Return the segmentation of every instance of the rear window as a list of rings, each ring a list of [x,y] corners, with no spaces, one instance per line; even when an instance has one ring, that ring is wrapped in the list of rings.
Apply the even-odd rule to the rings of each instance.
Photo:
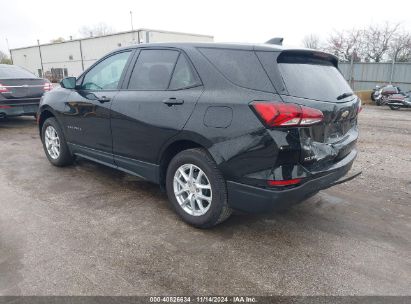
[[[221,73],[230,81],[235,84],[242,87],[263,91],[273,92],[273,87],[267,75],[261,65],[257,57],[253,51],[228,49],[210,48],[199,48],[200,51],[217,69]]]
[[[38,77],[26,70],[21,67],[9,65],[11,66],[1,66],[0,69],[0,79],[14,79],[31,78],[38,78]]]
[[[283,54],[278,57],[277,62],[286,87],[290,95],[292,96],[324,101],[337,101],[337,97],[342,94],[352,92],[352,90],[342,75],[332,62],[324,59],[316,58],[309,56],[283,55]]]

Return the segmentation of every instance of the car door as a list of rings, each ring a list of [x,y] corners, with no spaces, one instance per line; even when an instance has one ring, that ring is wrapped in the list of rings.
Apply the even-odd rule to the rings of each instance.
[[[131,171],[153,181],[157,181],[157,161],[160,150],[167,141],[182,129],[192,112],[199,97],[203,90],[200,80],[186,54],[176,49],[142,49],[138,55],[124,89],[117,95],[112,105],[112,115],[111,120],[113,139],[113,150],[115,162],[118,166]]]
[[[110,55],[104,58],[96,64],[79,79],[77,88],[71,92],[65,105],[64,118],[66,129],[67,138],[73,152],[105,162],[109,164],[114,164],[112,153],[112,141],[110,125],[110,108],[113,99],[118,92],[119,85],[124,77],[124,71],[132,52],[131,50],[125,50]]]

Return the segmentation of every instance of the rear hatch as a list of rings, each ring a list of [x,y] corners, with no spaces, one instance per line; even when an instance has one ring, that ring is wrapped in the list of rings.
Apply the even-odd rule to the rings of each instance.
[[[44,87],[45,81],[42,79],[36,78],[38,79],[4,79],[0,80],[2,87],[6,89],[5,92],[1,92],[3,98],[11,102],[15,103],[24,102],[25,99],[31,99],[33,98],[38,99],[45,93]],[[15,99],[21,99],[20,101]]]
[[[358,136],[357,121],[357,116],[361,106],[360,100],[353,92],[337,68],[337,59],[325,52],[305,51],[282,51],[276,58],[277,63],[275,69],[280,76],[282,87],[278,90],[283,101],[287,103],[292,103],[320,110],[324,115],[324,121],[309,127],[299,128],[298,132],[301,145],[301,151],[300,162],[312,172],[325,170],[349,154],[354,148]]]

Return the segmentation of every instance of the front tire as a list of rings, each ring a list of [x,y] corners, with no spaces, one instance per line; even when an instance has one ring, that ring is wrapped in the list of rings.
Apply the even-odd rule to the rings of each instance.
[[[210,228],[226,220],[232,214],[232,209],[228,206],[226,184],[224,179],[216,164],[208,153],[202,149],[190,149],[179,153],[172,159],[167,169],[166,182],[166,188],[168,197],[170,202],[177,213],[184,221],[198,228]]]
[[[57,121],[54,117],[49,117],[44,123],[42,127],[42,141],[44,150],[46,155],[48,159],[53,165],[58,166],[65,166],[69,165],[73,163],[74,158],[70,151],[68,147],[63,133]]]

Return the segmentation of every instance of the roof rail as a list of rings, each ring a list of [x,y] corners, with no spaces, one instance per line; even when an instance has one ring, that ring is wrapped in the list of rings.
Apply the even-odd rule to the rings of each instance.
[[[274,38],[273,38],[269,40],[266,42],[265,43],[267,44],[282,45],[284,38],[280,37],[276,37]]]

